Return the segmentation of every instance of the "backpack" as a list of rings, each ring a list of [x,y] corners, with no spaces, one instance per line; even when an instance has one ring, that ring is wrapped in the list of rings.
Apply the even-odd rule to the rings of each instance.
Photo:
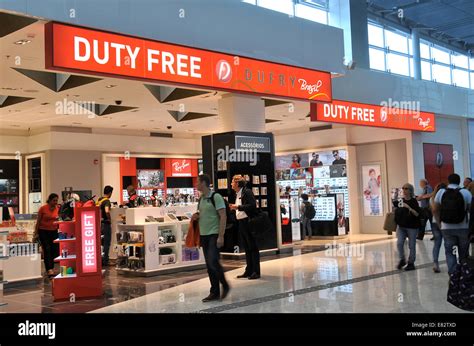
[[[305,202],[307,201],[303,202],[305,205],[304,213],[304,217],[309,219],[311,220],[315,217],[316,213],[315,207],[309,202]]]
[[[232,213],[228,202],[227,200],[223,198],[225,204],[226,216],[226,229],[232,228],[234,226],[236,219],[236,217],[234,213]],[[216,208],[216,207],[214,196],[218,193],[214,192],[213,191],[210,197],[211,202],[214,208]],[[201,200],[200,198],[198,204],[198,210],[199,208],[199,204]]]
[[[470,311],[474,311],[474,258],[467,258],[460,261],[455,270],[450,276],[448,293],[447,294],[447,301],[457,307],[464,310]]]
[[[463,222],[465,218],[466,214],[466,208],[464,198],[459,188],[455,189],[446,189],[441,199],[440,216],[441,221],[448,224],[457,224]]]

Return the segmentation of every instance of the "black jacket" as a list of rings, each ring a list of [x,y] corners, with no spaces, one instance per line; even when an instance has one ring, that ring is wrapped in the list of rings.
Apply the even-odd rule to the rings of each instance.
[[[416,216],[409,212],[409,209],[402,207],[398,207],[398,200],[394,200],[393,205],[395,208],[395,220],[396,224],[402,227],[410,228],[414,228],[418,229],[421,225],[420,219],[420,215]],[[421,210],[416,199],[414,198],[408,200],[402,199],[407,204],[413,209],[420,214]]]
[[[238,208],[239,211],[243,211],[248,215],[246,216],[251,217],[255,215],[257,209],[256,206],[256,200],[254,195],[251,189],[247,188],[244,187],[242,191],[241,198],[241,204]]]

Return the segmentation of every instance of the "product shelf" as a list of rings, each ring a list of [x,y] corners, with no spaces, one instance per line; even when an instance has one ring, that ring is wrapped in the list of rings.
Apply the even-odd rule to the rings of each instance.
[[[53,243],[68,242],[75,242],[76,240],[76,238],[70,238],[66,239],[57,239],[53,241]]]
[[[76,255],[69,255],[68,257],[64,257],[60,256],[55,258],[54,261],[56,262],[70,260],[74,260],[76,259]]]
[[[68,274],[64,276],[64,275],[59,274],[54,277],[54,279],[61,279],[76,278],[77,276],[77,274],[75,273],[71,274]]]

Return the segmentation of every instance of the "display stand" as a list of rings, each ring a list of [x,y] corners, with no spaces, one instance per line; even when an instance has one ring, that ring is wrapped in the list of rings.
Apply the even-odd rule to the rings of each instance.
[[[126,209],[126,216],[127,224],[117,224],[117,244],[115,249],[118,253],[117,258],[117,272],[124,274],[143,276],[150,276],[190,269],[204,268],[205,264],[202,249],[188,249],[184,246],[190,220],[186,214],[196,211],[196,205],[156,208],[142,208]],[[146,218],[151,219],[149,217],[162,218],[164,222],[145,222]],[[177,219],[183,217],[187,218],[181,221]],[[169,249],[164,254],[164,248]],[[174,220],[168,215],[173,215]]]
[[[241,175],[247,179],[247,188],[252,189],[256,199],[257,207],[268,214],[274,225],[274,229],[257,240],[260,252],[269,254],[276,253],[278,249],[276,227],[277,208],[276,203],[275,166],[274,143],[272,133],[229,132],[202,137],[203,158],[204,162],[204,172],[211,177],[214,185],[215,191],[219,193],[231,203],[235,203],[235,192],[231,189],[232,176]],[[236,226],[226,230],[224,247],[220,255],[231,258],[242,258],[244,247]],[[227,161],[218,160],[223,152],[229,152],[234,150],[234,158],[228,157]],[[255,148],[255,151],[250,151],[246,148]]]
[[[4,261],[8,259],[8,255],[6,254],[6,250],[8,246],[7,236],[8,236],[10,228],[17,229],[14,227],[5,227],[0,229],[0,283],[0,298],[3,298],[3,293],[4,285],[8,283],[9,282],[5,281],[4,274]],[[7,303],[6,303],[1,300],[0,301],[0,307],[7,305]]]
[[[64,238],[53,241],[59,244],[59,256],[54,260],[60,263],[62,272],[55,277],[52,282],[52,292],[55,300],[70,299],[73,295],[75,299],[101,296],[103,293],[102,281],[101,256],[100,207],[75,207],[74,212],[75,216],[74,221],[59,222],[59,233],[65,235]],[[65,272],[63,268],[72,268],[72,273]]]

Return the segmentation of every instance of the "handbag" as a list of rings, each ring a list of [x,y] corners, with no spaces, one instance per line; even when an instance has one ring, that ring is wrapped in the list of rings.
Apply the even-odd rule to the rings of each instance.
[[[269,217],[267,212],[262,211],[258,210],[248,221],[250,233],[256,238],[263,238],[265,233],[273,231],[273,225]]]
[[[388,235],[391,235],[393,231],[394,232],[395,232],[397,228],[397,225],[395,221],[395,212],[391,211],[393,212],[388,212],[385,217],[383,228],[383,229],[387,231]]]

